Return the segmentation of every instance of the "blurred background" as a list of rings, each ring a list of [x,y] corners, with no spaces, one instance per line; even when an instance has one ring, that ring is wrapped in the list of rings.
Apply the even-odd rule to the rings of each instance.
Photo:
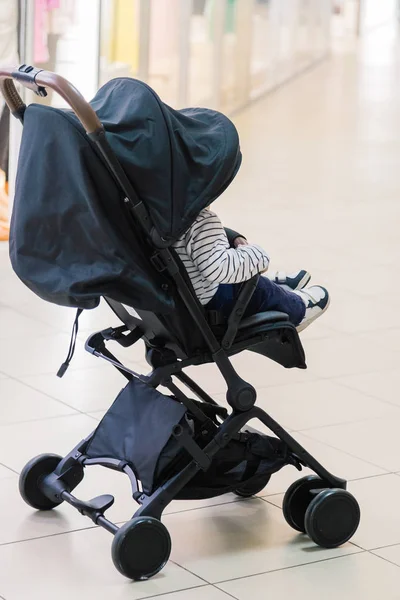
[[[100,85],[115,77],[137,77],[149,83],[159,94],[164,101],[174,107],[201,105],[218,109],[231,115],[245,106],[328,57],[331,51],[340,50],[346,43],[395,18],[398,0],[84,0],[0,0],[0,64],[25,62],[61,74],[73,82],[89,100]],[[8,132],[8,116],[3,110],[0,127],[0,149],[1,239],[7,239],[7,194],[12,192],[20,135],[18,123],[11,123],[11,141]],[[60,98],[50,93],[47,98],[38,100],[55,106],[63,106]],[[24,90],[25,101],[38,101],[37,97]]]

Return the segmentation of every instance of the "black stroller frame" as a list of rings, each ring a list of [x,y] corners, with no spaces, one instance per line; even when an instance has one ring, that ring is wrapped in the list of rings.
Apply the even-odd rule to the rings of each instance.
[[[129,380],[136,377],[151,387],[165,386],[207,426],[208,419],[199,403],[195,403],[173,382],[174,377],[203,403],[216,405],[215,401],[183,371],[190,366],[215,362],[227,385],[227,401],[232,410],[225,417],[213,439],[203,448],[178,424],[172,433],[192,458],[179,472],[148,496],[143,492],[134,471],[126,461],[109,458],[90,458],[85,454],[93,434],[82,441],[64,458],[49,454],[38,457],[26,465],[20,479],[20,493],[31,506],[45,510],[66,502],[115,536],[113,544],[113,561],[120,572],[133,579],[145,579],[159,572],[167,562],[171,548],[169,535],[161,520],[164,509],[199,471],[207,471],[214,457],[253,419],[257,419],[287,445],[299,470],[304,466],[309,468],[317,475],[304,477],[290,486],[285,496],[283,510],[287,522],[296,530],[307,534],[318,544],[325,547],[335,547],[347,541],[357,529],[360,516],[357,502],[346,490],[346,481],[333,475],[325,468],[268,414],[256,405],[256,392],[253,386],[239,377],[229,358],[245,349],[268,344],[271,339],[278,339],[281,344],[291,344],[297,354],[297,363],[283,365],[305,368],[301,345],[295,328],[289,323],[287,315],[271,312],[244,319],[244,313],[258,282],[259,275],[243,285],[227,325],[214,327],[197,300],[174,252],[155,230],[146,207],[137,195],[106,139],[104,130],[96,115],[75,89],[61,77],[23,65],[19,70],[0,69],[0,87],[14,115],[23,121],[24,106],[15,89],[13,78],[42,95],[45,85],[59,92],[73,108],[124,194],[126,206],[135,221],[142,229],[154,251],[152,261],[155,268],[167,274],[185,306],[195,327],[200,331],[204,341],[204,350],[190,357],[180,352],[175,341],[157,344],[158,335],[153,335],[159,325],[146,314],[143,319],[134,317],[120,304],[107,297],[107,303],[126,325],[107,329],[90,336],[84,347],[88,352],[111,363]],[[113,496],[106,494],[87,501],[80,500],[72,493],[83,478],[84,466],[100,465],[126,474],[130,479],[133,499],[140,505],[130,521],[120,528],[104,515],[114,502]],[[143,338],[147,347],[147,359],[152,368],[148,375],[139,375],[122,364],[106,347],[106,342],[113,341],[126,348],[131,346]],[[237,495],[252,496],[261,490],[243,488]],[[160,335],[166,334],[164,326]]]

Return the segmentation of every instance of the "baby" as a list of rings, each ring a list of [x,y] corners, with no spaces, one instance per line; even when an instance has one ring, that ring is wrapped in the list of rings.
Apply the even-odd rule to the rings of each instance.
[[[229,230],[225,230],[218,216],[207,208],[202,211],[189,229],[174,245],[177,252],[187,271],[198,299],[209,310],[218,310],[228,317],[234,306],[240,285],[257,274],[266,272],[269,265],[269,256],[260,246],[248,243],[246,239]],[[260,277],[257,287],[245,313],[246,317],[262,312],[273,310],[286,313],[299,332],[303,330],[326,311],[329,305],[329,295],[327,290],[320,286],[306,287],[311,277],[306,271],[300,271],[292,277],[277,274],[270,278]]]

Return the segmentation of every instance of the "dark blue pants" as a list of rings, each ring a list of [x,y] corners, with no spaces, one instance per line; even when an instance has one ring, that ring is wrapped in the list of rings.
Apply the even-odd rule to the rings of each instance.
[[[284,289],[280,286],[265,277],[261,276],[259,282],[246,311],[245,316],[247,317],[261,312],[272,311],[278,311],[288,314],[290,320],[295,326],[299,325],[305,314],[305,305],[302,299],[298,295]],[[241,284],[220,284],[216,294],[206,306],[208,310],[216,310],[222,312],[226,318],[229,316],[234,306]]]

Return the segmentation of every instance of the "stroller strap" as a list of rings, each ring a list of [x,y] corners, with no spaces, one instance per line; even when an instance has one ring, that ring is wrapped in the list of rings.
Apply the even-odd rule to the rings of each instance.
[[[62,378],[67,370],[74,355],[76,344],[77,335],[79,330],[79,318],[83,311],[83,309],[77,309],[75,320],[73,324],[71,335],[70,344],[68,352],[66,359],[62,364],[57,373],[58,378]]]

